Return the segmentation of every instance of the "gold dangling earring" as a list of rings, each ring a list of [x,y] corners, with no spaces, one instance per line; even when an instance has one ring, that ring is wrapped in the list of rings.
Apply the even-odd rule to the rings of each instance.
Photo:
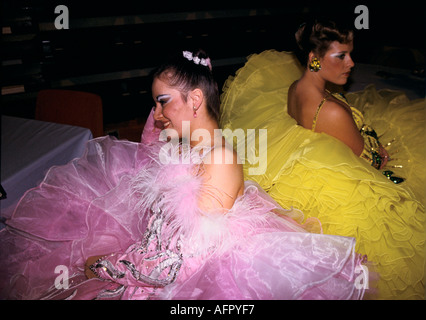
[[[197,118],[197,112],[196,114],[197,109],[196,106],[193,106],[193,117],[196,118]]]
[[[321,65],[319,59],[318,59],[314,57],[311,61],[309,65],[309,68],[311,72],[319,72],[317,71],[321,70]]]

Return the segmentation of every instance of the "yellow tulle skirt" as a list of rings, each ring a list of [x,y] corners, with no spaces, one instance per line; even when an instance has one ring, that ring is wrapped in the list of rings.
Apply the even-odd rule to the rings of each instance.
[[[356,156],[346,145],[334,138],[322,133],[315,133],[300,126],[287,113],[287,94],[289,86],[302,75],[303,70],[293,54],[271,50],[250,56],[245,66],[226,81],[223,89],[221,109],[221,127],[228,141],[232,142],[244,164],[245,179],[257,181],[283,208],[296,208],[302,210],[307,218],[316,217],[322,222],[323,233],[353,237],[357,240],[356,252],[367,255],[379,277],[374,283],[376,299],[424,299],[425,249],[425,162],[426,157],[425,116],[425,100],[409,101],[403,93],[388,90],[378,91],[371,85],[364,90],[346,95],[350,104],[363,112],[367,123],[375,129],[383,145],[392,142],[387,148],[392,158],[385,170],[393,170],[395,174],[407,180],[397,186],[362,158]],[[246,140],[238,139],[236,133],[244,131]]]

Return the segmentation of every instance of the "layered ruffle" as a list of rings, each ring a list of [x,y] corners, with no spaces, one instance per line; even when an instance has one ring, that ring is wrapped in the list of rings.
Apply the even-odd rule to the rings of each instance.
[[[302,225],[296,221],[305,220],[300,210],[280,208],[255,182],[246,182],[244,193],[227,213],[201,212],[197,205],[198,194],[205,186],[194,165],[185,163],[170,164],[157,160],[161,149],[159,144],[145,145],[103,137],[90,141],[84,156],[61,167],[52,168],[40,186],[27,192],[18,205],[6,227],[0,232],[1,275],[1,298],[6,299],[361,299],[366,289],[358,279],[363,276],[364,257],[355,252],[355,239],[307,232],[313,228],[320,229],[315,217]],[[86,279],[83,267],[88,257],[102,255],[95,265],[99,278]]]
[[[1,298],[6,299],[36,299],[49,288],[55,289],[55,281],[60,274],[54,270],[59,266],[66,266],[68,278],[85,279],[83,270],[85,262],[88,257],[112,252],[126,250],[129,245],[140,239],[140,235],[144,227],[134,209],[136,200],[128,196],[132,176],[144,166],[143,147],[137,143],[102,137],[90,141],[83,157],[74,160],[66,165],[51,168],[40,185],[26,192],[19,202],[7,223],[7,227],[1,230],[0,268],[1,274]]]
[[[379,299],[420,299],[424,297],[424,270],[425,214],[422,195],[425,181],[424,169],[416,163],[422,159],[423,149],[417,154],[415,145],[424,143],[424,101],[409,101],[400,93],[386,91],[379,93],[371,87],[359,93],[348,95],[349,101],[364,111],[366,119],[371,118],[371,124],[385,143],[393,137],[397,138],[389,150],[394,160],[388,163],[404,163],[400,171],[395,168],[395,173],[406,178],[407,182],[396,185],[362,159],[354,155],[349,148],[339,141],[325,134],[314,133],[298,125],[287,113],[287,92],[290,85],[303,74],[300,65],[291,53],[272,51],[266,51],[258,55],[250,56],[245,66],[225,83],[222,98],[222,110],[221,127],[232,130],[267,129],[267,153],[261,151],[259,143],[255,144],[259,162],[267,163],[264,174],[250,174],[250,168],[257,167],[258,163],[244,162],[244,171],[247,178],[256,181],[284,208],[293,207],[302,210],[307,217],[317,217],[321,222],[324,233],[357,238],[357,251],[367,255],[369,260],[374,262],[380,275],[379,286]],[[249,158],[245,152],[239,156],[243,159]],[[396,148],[399,152],[397,158],[392,153]],[[383,128],[392,129],[384,133]],[[231,142],[233,136],[227,136]]]

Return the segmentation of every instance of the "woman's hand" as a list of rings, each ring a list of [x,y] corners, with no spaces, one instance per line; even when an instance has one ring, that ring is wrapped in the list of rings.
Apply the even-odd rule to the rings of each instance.
[[[95,262],[103,257],[105,257],[105,255],[100,255],[98,256],[93,256],[88,258],[85,264],[85,266],[84,271],[87,278],[89,279],[97,277],[97,276],[90,268],[90,266],[94,264]]]
[[[381,169],[386,166],[386,165],[389,159],[390,161],[389,155],[385,148],[381,145],[380,144],[379,154],[382,160],[380,168]]]

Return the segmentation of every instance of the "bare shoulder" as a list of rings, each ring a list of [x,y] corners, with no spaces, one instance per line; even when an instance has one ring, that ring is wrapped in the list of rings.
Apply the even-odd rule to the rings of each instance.
[[[351,148],[355,154],[360,155],[363,149],[364,143],[363,139],[352,116],[351,110],[342,102],[331,99],[326,99],[317,118],[316,127],[315,132],[323,132],[335,137],[343,142]]]
[[[293,82],[290,86],[288,90],[289,96],[291,93],[292,95],[297,85],[298,81],[299,80],[297,80]]]
[[[318,120],[318,124],[325,123],[327,126],[332,125],[347,124],[347,122],[353,124],[353,120],[351,111],[341,102],[334,99],[326,99],[322,106]]]
[[[213,148],[206,156],[206,160],[204,165],[207,172],[213,173],[216,175],[229,174],[229,177],[238,177],[242,176],[242,166],[241,162],[238,157],[237,153],[229,145],[225,144],[221,146]]]
[[[295,118],[296,99],[295,94],[295,90],[297,82],[297,80],[290,85],[290,86],[288,90],[287,112],[288,114],[294,118]]]
[[[287,110],[288,114],[296,120],[298,124],[306,128],[311,128],[314,115],[318,106],[323,98],[321,95],[302,82],[295,81],[290,87],[288,93],[288,101]]]
[[[212,186],[214,190],[218,190],[218,194],[216,195],[221,201],[224,208],[231,208],[236,198],[243,193],[244,185],[244,177],[242,165],[238,160],[238,156],[234,150],[227,145],[222,145],[224,146],[214,148],[211,150],[204,164],[204,174],[205,181],[208,185]]]

